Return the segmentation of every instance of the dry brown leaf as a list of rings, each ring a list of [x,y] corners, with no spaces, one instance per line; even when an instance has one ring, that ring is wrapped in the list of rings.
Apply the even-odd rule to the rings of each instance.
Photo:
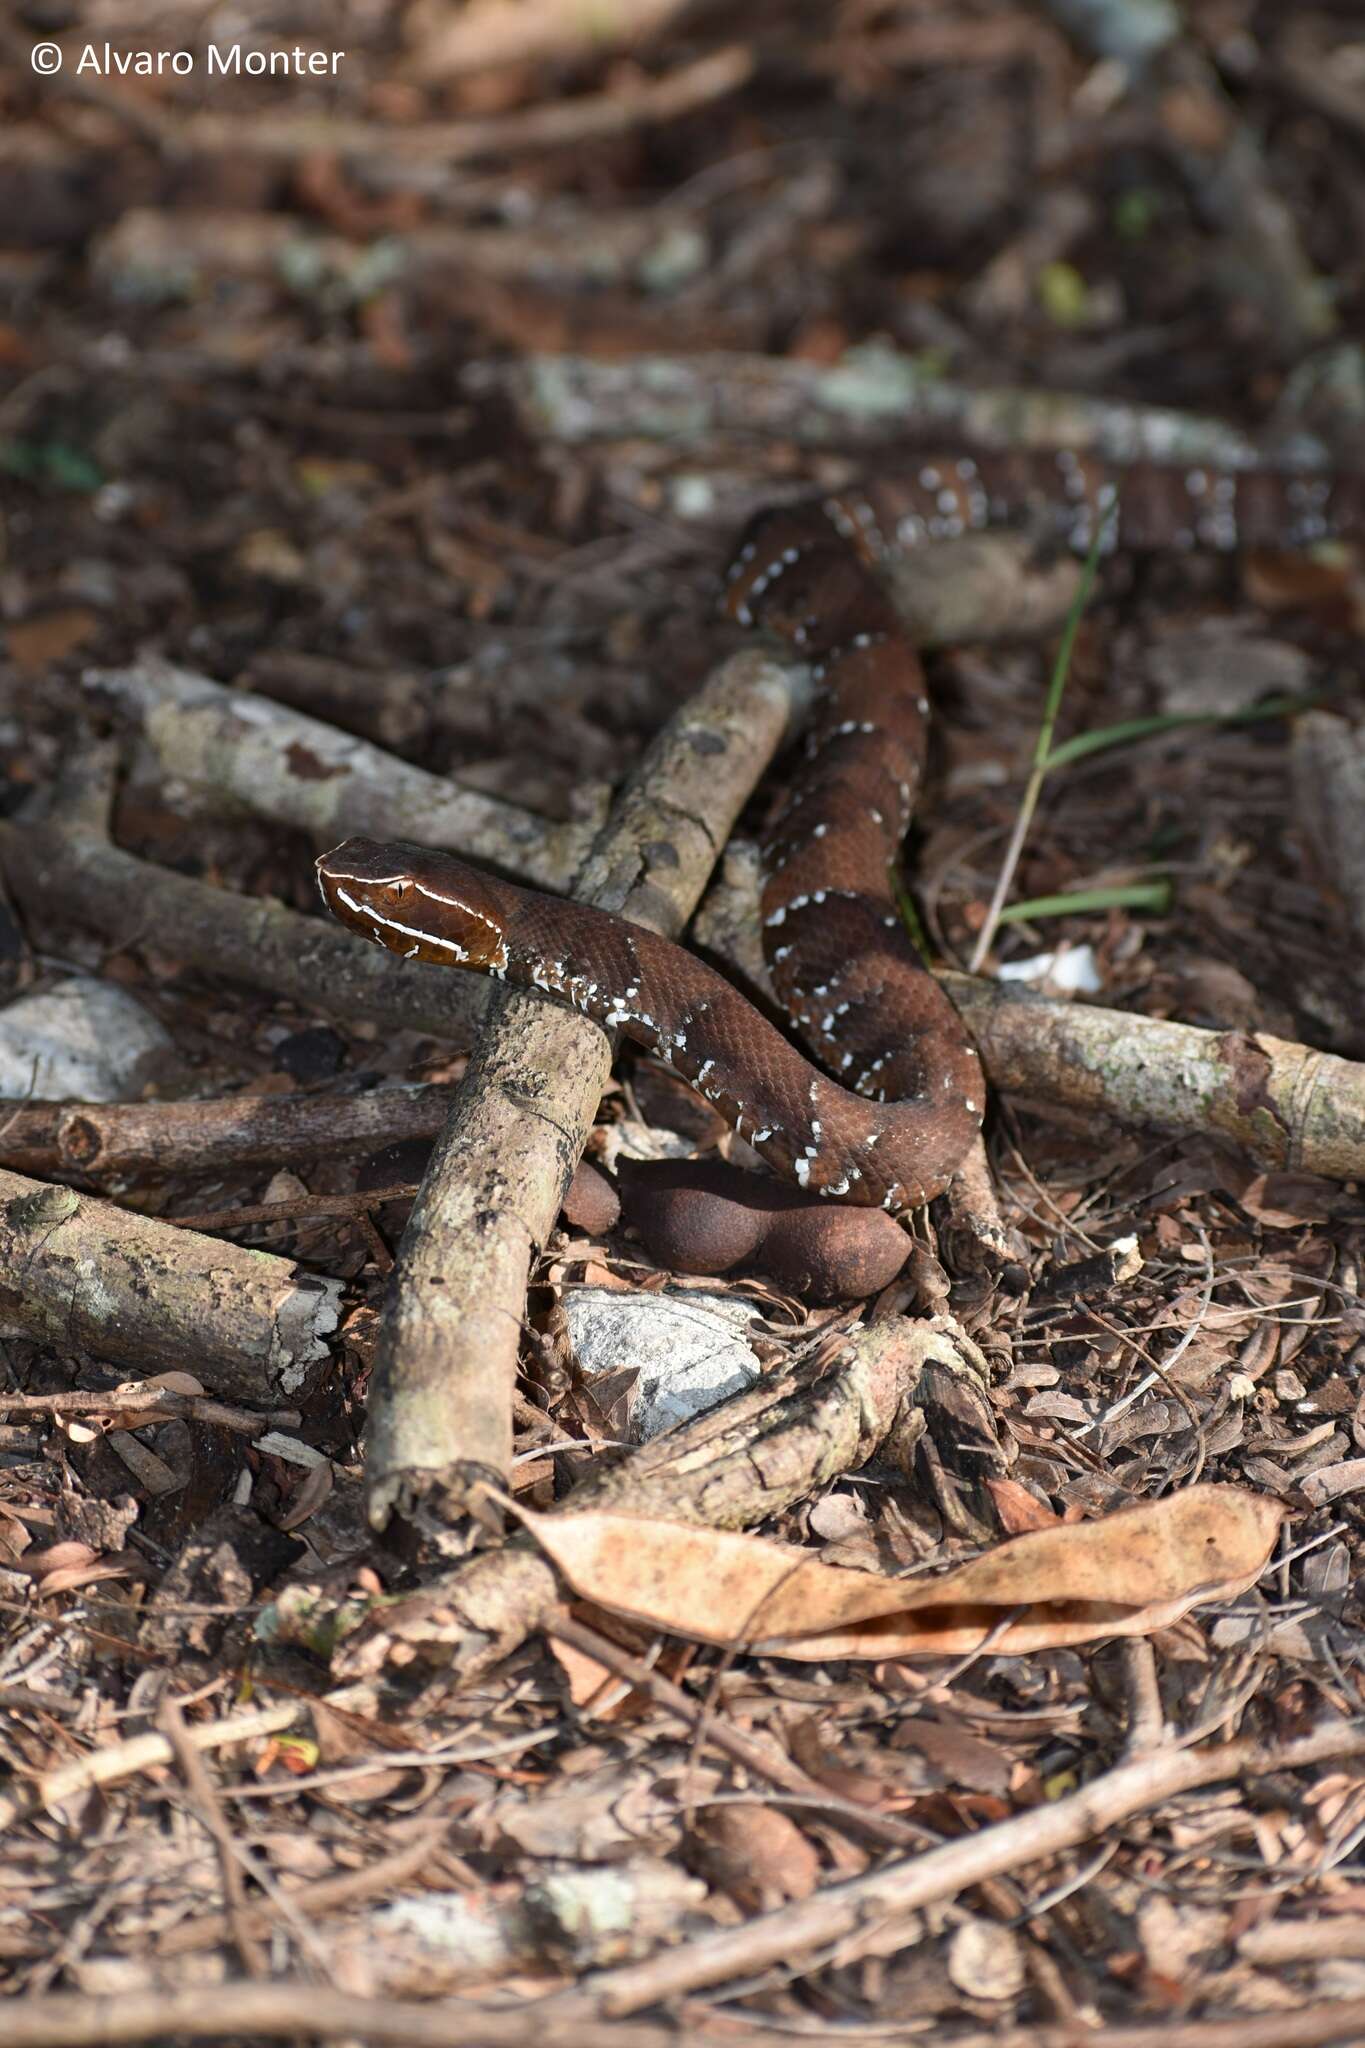
[[[116,1392],[122,1393],[163,1390],[193,1398],[203,1396],[206,1390],[204,1383],[192,1374],[183,1370],[168,1370],[147,1377],[143,1380],[121,1383]]]
[[[1004,1536],[1010,1536],[1057,1526],[1060,1519],[1049,1507],[1016,1481],[1007,1477],[987,1477],[985,1484],[991,1497]]]
[[[81,1569],[93,1563],[100,1554],[93,1546],[75,1539],[67,1539],[44,1546],[28,1548],[19,1569],[36,1577],[60,1570]]]
[[[1002,1798],[1008,1795],[1015,1781],[1016,1763],[1009,1750],[972,1733],[954,1721],[931,1719],[925,1713],[904,1720],[888,1743],[893,1750],[914,1752],[944,1782],[965,1790],[987,1792]]]
[[[1267,612],[1311,609],[1320,614],[1340,620],[1343,630],[1353,630],[1352,578],[1353,550],[1341,543],[1329,543],[1312,553],[1253,550],[1243,560],[1243,584],[1251,600]]]
[[[325,1459],[308,1469],[303,1480],[294,1493],[285,1512],[279,1518],[278,1527],[289,1532],[305,1523],[331,1493],[334,1482],[334,1471],[330,1461]]]
[[[548,1646],[565,1675],[572,1704],[581,1712],[598,1712],[607,1717],[630,1687],[607,1667],[578,1648],[551,1635]]]
[[[26,674],[41,674],[50,664],[61,660],[97,631],[99,623],[98,615],[86,608],[73,607],[45,613],[35,618],[9,625],[6,638],[11,659]]]
[[[1255,1220],[1268,1227],[1283,1229],[1301,1229],[1308,1224],[1328,1221],[1343,1204],[1340,1188],[1320,1177],[1286,1172],[1259,1174],[1247,1186],[1239,1197],[1239,1205]]]
[[[75,1416],[58,1413],[52,1419],[58,1432],[66,1437],[68,1441],[77,1446],[85,1446],[93,1442],[101,1435],[106,1433],[109,1425],[103,1418],[94,1424],[86,1422]]]
[[[747,1909],[777,1905],[786,1900],[810,1897],[820,1881],[820,1857],[812,1842],[788,1816],[762,1804],[741,1804],[717,1807],[699,1814],[690,1845],[694,1866],[699,1866],[712,1884],[719,1885]]]
[[[132,1566],[98,1558],[90,1564],[55,1568],[46,1572],[40,1577],[37,1588],[38,1597],[45,1598],[89,1585],[132,1576]]]
[[[1020,1535],[931,1581],[907,1581],[823,1564],[799,1548],[752,1536],[598,1512],[544,1516],[521,1510],[525,1524],[578,1593],[602,1606],[685,1636],[724,1645],[747,1644],[800,1660],[968,1653],[990,1639],[994,1652],[1012,1655],[1115,1636],[1144,1634],[1168,1625],[1199,1601],[1233,1596],[1253,1583],[1268,1560],[1285,1511],[1278,1502],[1236,1487],[1209,1484],[1109,1515]]]

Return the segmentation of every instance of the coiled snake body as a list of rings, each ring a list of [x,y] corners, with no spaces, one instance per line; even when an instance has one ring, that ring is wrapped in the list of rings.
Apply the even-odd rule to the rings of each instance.
[[[1042,509],[1071,547],[1086,551],[1102,519],[1105,548],[1299,546],[1330,533],[1365,529],[1365,479],[1135,466],[1120,473],[1066,451],[1053,456],[932,457],[898,479],[760,517],[743,540],[727,574],[727,610],[742,624],[774,631],[810,658],[821,691],[801,766],[764,841],[764,946],[778,998],[825,1071],[810,1062],[730,984],[680,947],[606,913],[510,885],[444,853],[353,838],[317,862],[323,900],[342,921],[403,956],[469,968],[557,997],[655,1052],[699,1090],[778,1171],[815,1195],[899,1213],[940,1193],[981,1125],[985,1082],[961,1020],[910,944],[890,891],[889,872],[908,825],[923,768],[929,711],[921,663],[877,574],[894,552]]]

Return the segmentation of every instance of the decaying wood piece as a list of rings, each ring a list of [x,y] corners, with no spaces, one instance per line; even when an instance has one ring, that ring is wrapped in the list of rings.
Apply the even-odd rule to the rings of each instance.
[[[243,1165],[281,1165],[360,1152],[412,1138],[435,1138],[443,1127],[455,1093],[451,1086],[373,1089],[358,1096],[316,1094],[285,1096],[243,1094],[219,1099],[136,1103],[27,1105],[0,1119],[0,1162],[28,1171],[24,1160],[40,1157],[52,1170],[98,1176],[147,1170],[160,1173],[219,1171]]]
[[[1219,1032],[1060,999],[950,973],[943,979],[977,1040],[992,1087],[1177,1135],[1210,1132],[1233,1140],[1261,1165],[1349,1181],[1365,1172],[1365,1066],[1263,1033]]]
[[[75,1191],[0,1171],[0,1311],[5,1321],[62,1350],[79,1348],[146,1373],[192,1366],[213,1391],[243,1399],[275,1401],[296,1393],[328,1356],[327,1340],[340,1321],[341,1282],[304,1273],[291,1260],[191,1233]]]
[[[899,610],[918,645],[926,647],[958,646],[1002,639],[1013,641],[1043,638],[1060,627],[1075,600],[1083,571],[1082,562],[1068,553],[1040,549],[1035,536],[1027,530],[997,530],[937,542],[930,548],[905,551],[885,565],[883,574]]]
[[[236,692],[155,656],[122,669],[86,671],[85,686],[95,698],[111,699],[135,718],[163,773],[277,823],[292,824],[312,834],[320,846],[354,833],[407,838],[493,863],[519,878],[551,888],[559,886],[588,848],[591,826],[574,820],[562,825],[479,791],[460,788],[357,737],[267,698]]]
[[[573,146],[675,121],[741,89],[753,75],[754,53],[740,44],[710,50],[656,79],[644,78],[628,94],[615,90],[554,97],[545,103],[490,116],[407,123],[372,121],[320,111],[260,110],[248,125],[207,107],[166,123],[166,139],[185,157],[250,154],[283,161],[302,157],[354,155],[364,160],[421,166],[458,165],[486,159],[508,162],[520,151]]]
[[[708,436],[769,437],[809,448],[866,449],[884,460],[888,437],[1015,449],[1065,447],[1115,460],[1199,464],[1215,471],[1278,464],[1291,468],[1332,469],[1335,452],[1311,434],[1297,432],[1270,447],[1209,416],[1080,394],[1004,386],[976,388],[950,381],[919,359],[880,344],[853,350],[832,367],[804,360],[721,352],[682,356],[633,356],[620,362],[583,356],[527,353],[513,360],[473,364],[465,374],[466,387],[476,395],[496,389],[515,403],[536,439],[577,443],[638,437],[702,443]]]
[[[853,1333],[844,1364],[827,1370],[824,1339],[780,1377],[763,1381],[582,1482],[563,1505],[578,1510],[591,1506],[726,1529],[750,1528],[875,1457],[908,1470],[923,1430],[915,1393],[927,1371],[980,1384],[987,1372],[979,1352],[948,1318],[914,1323],[893,1317]],[[456,1685],[476,1681],[551,1619],[562,1596],[555,1570],[526,1536],[519,1535],[458,1565],[403,1602],[387,1606],[339,1649],[333,1666],[341,1677],[364,1677],[384,1669],[392,1656],[445,1666]]]
[[[428,1495],[435,1505],[434,1536],[469,1503],[471,1484],[505,1479],[512,1449],[512,1393],[531,1258],[548,1236],[610,1074],[611,1043],[596,1023],[527,996],[502,993],[497,999],[403,1238],[396,1289],[383,1318],[371,1391],[367,1472],[371,1520],[382,1528],[395,1510],[411,1515]],[[659,734],[621,794],[573,889],[574,896],[673,937],[687,920],[744,801],[806,700],[805,673],[749,649],[725,663]]]
[[[130,855],[110,842],[107,829],[117,750],[102,743],[85,750],[68,763],[46,819],[0,825],[0,871],[16,906],[37,930],[70,923],[95,928],[111,948],[149,944],[195,968],[277,993],[307,1010],[429,1032],[459,1047],[468,1046],[487,1005],[488,989],[475,978],[409,969],[377,948],[360,947],[324,919],[304,916],[268,899],[239,896]]]
[[[1342,717],[1322,711],[1306,713],[1294,722],[1292,768],[1301,819],[1314,841],[1330,884],[1344,899],[1360,946],[1365,952],[1365,732]]]
[[[65,1106],[55,1102],[32,1101],[25,1103],[7,1103],[0,1107],[0,1163],[17,1171],[44,1176],[60,1170],[61,1162],[57,1140],[57,1126]]]
[[[241,1980],[215,1985],[211,1999],[201,1988],[94,1994],[54,1993],[28,1996],[10,2018],[7,2048],[130,2048],[166,2040],[275,2039],[366,2040],[387,2048],[524,2048],[531,2026],[543,2048],[676,2048],[684,2037],[676,2022],[560,2017],[520,2001],[511,2007],[463,1999],[363,1997],[306,1979],[273,1979],[262,1984]],[[1365,1997],[1341,1997],[1296,2006],[1294,2012],[1104,2026],[1104,2048],[1356,2048],[1365,2025]],[[1020,2027],[998,2025],[952,2032],[952,2048],[1092,2048],[1097,2029],[1078,2017]],[[740,2048],[789,2048],[793,2029],[746,2024],[739,2033],[716,2032],[716,2041]],[[692,2027],[691,2039],[703,2043],[705,2032]]]

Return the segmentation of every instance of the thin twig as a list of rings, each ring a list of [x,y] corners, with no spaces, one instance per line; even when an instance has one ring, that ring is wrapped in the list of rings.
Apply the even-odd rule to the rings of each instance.
[[[911,1912],[954,1897],[984,1880],[1057,1855],[1178,1794],[1221,1782],[1365,1754],[1365,1720],[1332,1724],[1294,1742],[1264,1746],[1247,1737],[1199,1750],[1169,1748],[1134,1762],[1116,1766],[1075,1793],[909,1859],[902,1860],[679,1948],[589,1977],[579,1989],[546,2002],[545,2012],[564,2017],[618,2018],[703,1989],[742,1979],[850,1939],[873,1922],[903,1922]]]
[[[261,1981],[268,1975],[267,1959],[249,1925],[245,1884],[236,1845],[201,1753],[191,1739],[177,1700],[169,1692],[161,1701],[157,1716],[159,1728],[170,1746],[192,1809],[214,1844],[224,1897],[226,1922],[246,1975]]]
[[[0,1798],[0,1832],[30,1812],[56,1807],[90,1790],[171,1762],[175,1753],[164,1734],[143,1734],[96,1751],[49,1771]],[[288,1728],[302,1713],[301,1702],[287,1703],[187,1730],[188,1741],[196,1748],[207,1751],[239,1742],[253,1742]]]

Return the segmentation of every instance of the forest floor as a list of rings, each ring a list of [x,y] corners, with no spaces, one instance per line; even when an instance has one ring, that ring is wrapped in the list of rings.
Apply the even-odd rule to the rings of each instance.
[[[644,747],[744,641],[715,601],[728,547],[756,507],[955,447],[1066,445],[1177,460],[1365,463],[1365,35],[1353,4],[1240,0],[1070,8],[1012,0],[656,0],[600,10],[542,0],[197,10],[34,0],[0,27],[0,1212],[0,2039],[25,2043],[311,2037],[456,2044],[820,2040],[1266,2048],[1365,2040],[1365,1328],[1361,1076],[1365,863],[1344,790],[1359,789],[1365,553],[1350,548],[1106,560],[1075,635],[1057,740],[1137,729],[1049,774],[997,928],[988,909],[1023,798],[1073,576],[1044,545],[931,564],[933,749],[905,871],[924,934],[945,967],[1050,981],[1132,1021],[1131,1095],[1076,1093],[1077,1053],[1026,1047],[1008,1073],[983,1014],[995,1256],[922,1218],[910,1267],[871,1304],[811,1306],[771,1277],[670,1281],[581,1180],[503,1323],[521,1342],[509,1491],[533,1513],[601,1481],[644,1520],[638,1549],[546,1598],[531,1538],[367,1518],[363,1426],[397,1247],[473,1035],[421,972],[362,974],[317,905],[313,856],[346,833],[435,816],[446,776],[482,797],[490,835],[533,813],[532,879],[562,889]],[[726,1620],[720,1534],[757,1527],[812,1559],[916,1586],[1015,1537],[1055,1545],[976,1637],[903,1631],[800,1662]],[[588,1149],[601,1166],[715,1144],[715,1122],[646,1059],[626,1054]],[[1202,1515],[1252,1515],[1225,1569],[1174,1558],[1160,1598],[1093,1534],[1118,1509],[1171,1517],[1190,1488]],[[648,1347],[729,1394],[721,1411],[649,1443]],[[1182,1059],[1239,1047],[1244,1100],[1172,1110]],[[850,1362],[894,1377],[900,1408],[837,1438]],[[725,1431],[727,1508],[710,1517],[693,1482]],[[189,52],[155,76],[122,75],[105,50]],[[1121,1640],[1092,1625],[1098,1585],[1131,1616]],[[641,1588],[646,1550],[694,1609]]]

